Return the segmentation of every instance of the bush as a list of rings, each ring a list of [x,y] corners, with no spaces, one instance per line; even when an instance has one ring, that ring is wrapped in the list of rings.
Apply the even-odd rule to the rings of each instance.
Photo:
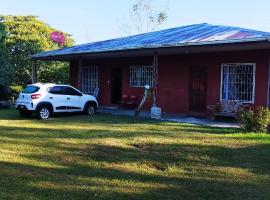
[[[14,100],[18,98],[19,94],[23,89],[23,87],[21,86],[10,86],[9,89],[9,98],[10,100]]]
[[[7,87],[1,86],[0,87],[0,101],[8,101],[9,99],[9,89]]]
[[[23,87],[21,86],[14,86],[6,87],[0,86],[0,101],[3,101],[14,100],[18,98],[19,94],[23,89]]]
[[[249,132],[254,132],[258,133],[267,132],[268,130],[267,131],[270,121],[270,110],[267,108],[261,107],[257,107],[259,108],[255,108],[247,110],[241,111],[239,114],[239,119],[238,119],[240,126],[244,131]]]

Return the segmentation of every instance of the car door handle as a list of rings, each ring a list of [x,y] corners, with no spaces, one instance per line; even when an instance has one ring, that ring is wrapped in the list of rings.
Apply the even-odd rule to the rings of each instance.
[[[70,100],[70,98],[67,98],[67,100]]]
[[[53,97],[49,97],[49,99],[53,99]]]

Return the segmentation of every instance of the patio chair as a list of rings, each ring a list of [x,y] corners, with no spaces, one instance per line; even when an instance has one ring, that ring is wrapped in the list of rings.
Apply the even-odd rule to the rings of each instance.
[[[211,105],[207,107],[208,112],[211,118],[214,120],[219,116],[222,117],[229,117],[237,119],[239,112],[243,110],[248,109],[251,107],[251,104],[237,101],[220,101],[222,102],[215,104],[217,105]]]
[[[98,87],[96,88],[95,89],[93,93],[93,95],[96,99],[98,97],[99,93],[99,88]]]

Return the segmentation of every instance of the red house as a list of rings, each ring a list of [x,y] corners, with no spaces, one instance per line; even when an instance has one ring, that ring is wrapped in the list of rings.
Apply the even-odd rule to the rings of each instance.
[[[35,60],[54,60],[70,62],[70,84],[80,89],[85,93],[93,93],[95,88],[99,88],[99,101],[101,105],[108,106],[121,104],[122,95],[130,95],[142,98],[145,84],[152,86],[153,80],[153,57],[158,56],[158,67],[157,104],[164,112],[184,114],[207,113],[207,106],[217,104],[218,102],[231,101],[252,103],[256,106],[268,106],[270,102],[269,97],[270,40],[270,33],[235,27],[210,25],[206,24],[197,24],[121,38],[75,46],[68,48],[37,54],[31,57]]]

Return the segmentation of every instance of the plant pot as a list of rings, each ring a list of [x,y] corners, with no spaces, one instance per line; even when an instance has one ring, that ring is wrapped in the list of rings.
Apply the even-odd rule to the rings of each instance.
[[[154,119],[161,119],[161,108],[159,107],[152,107],[151,110],[151,118]]]

